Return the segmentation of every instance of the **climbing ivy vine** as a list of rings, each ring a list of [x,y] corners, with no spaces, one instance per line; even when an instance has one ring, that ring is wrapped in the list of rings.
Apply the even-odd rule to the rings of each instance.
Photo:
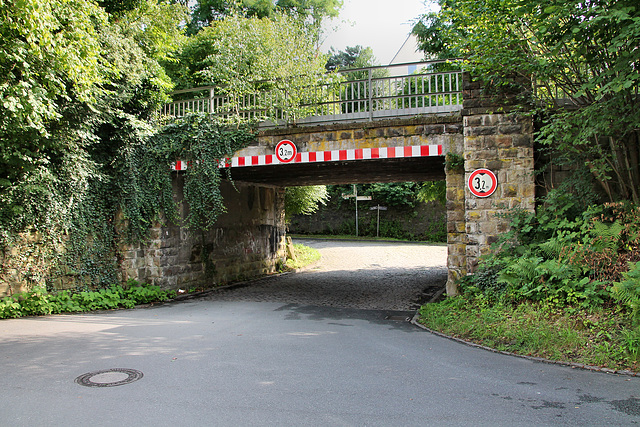
[[[248,123],[229,124],[217,121],[205,114],[191,114],[167,124],[154,138],[154,142],[150,148],[151,154],[166,165],[179,159],[190,162],[185,177],[184,197],[189,206],[189,211],[185,225],[192,229],[208,230],[213,226],[219,214],[225,211],[219,186],[225,169],[220,167],[220,163],[231,156],[235,152],[245,147],[255,138],[256,134]],[[153,179],[160,182],[165,174]],[[148,169],[144,171],[151,175],[154,171]],[[171,191],[166,186],[164,191]]]
[[[220,122],[205,114],[191,114],[182,118],[154,124],[131,120],[120,129],[128,137],[120,139],[120,145],[103,164],[92,163],[87,179],[76,185],[59,177],[58,186],[51,187],[48,193],[40,192],[25,204],[31,227],[21,226],[23,222],[1,223],[0,232],[2,247],[0,278],[13,283],[24,281],[31,284],[45,284],[50,288],[68,287],[71,281],[76,288],[103,288],[118,282],[117,272],[123,244],[134,245],[146,240],[150,228],[156,221],[180,223],[176,202],[173,197],[171,165],[177,160],[189,161],[189,167],[185,174],[184,197],[189,206],[189,214],[182,225],[194,230],[206,230],[212,227],[219,215],[225,211],[219,185],[226,170],[219,167],[220,162],[248,144],[256,136],[249,124],[232,124]],[[47,204],[48,208],[38,212],[38,204]]]

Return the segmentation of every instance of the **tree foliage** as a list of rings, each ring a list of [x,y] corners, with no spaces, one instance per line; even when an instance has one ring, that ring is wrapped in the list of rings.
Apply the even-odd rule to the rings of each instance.
[[[285,190],[285,212],[287,219],[293,215],[310,215],[314,213],[318,210],[320,204],[325,205],[329,198],[326,185],[319,185],[315,186],[307,186],[287,187]]]
[[[107,66],[100,56],[99,26],[106,22],[106,14],[91,2],[80,0],[55,0],[43,2],[34,0],[11,2],[2,0],[0,4],[0,94],[2,101],[0,116],[0,191],[48,162],[46,152],[64,155],[65,143],[51,134],[61,129],[66,118],[62,111],[72,102],[86,103],[95,100],[98,85],[104,82],[103,68]]]
[[[149,172],[153,173],[158,164],[170,165],[171,160],[180,159],[192,162],[185,175],[185,188],[184,195],[189,207],[189,212],[185,225],[194,230],[209,230],[215,223],[219,215],[225,211],[219,188],[222,177],[220,159],[229,158],[237,151],[247,146],[255,137],[254,132],[246,125],[230,127],[218,122],[207,114],[191,114],[166,124],[153,138],[152,146],[145,149],[146,154],[159,156],[164,160],[154,162]],[[169,177],[169,171],[165,169],[158,178]],[[146,171],[141,171],[144,177]]]
[[[526,88],[528,98],[545,119],[539,141],[557,150],[564,161],[587,168],[610,200],[627,199],[640,202],[639,136],[640,124],[640,100],[638,93],[640,78],[640,8],[634,0],[565,1],[561,0],[527,1],[511,0],[442,0],[439,14],[425,16],[422,22],[423,47],[433,54],[462,55],[467,59],[466,69],[492,86],[511,85],[517,76],[532,80],[533,85]]]
[[[117,23],[124,33],[134,39],[149,57],[162,62],[176,62],[175,53],[186,40],[185,30],[190,17],[186,6],[169,0],[138,0],[138,6],[117,17]]]
[[[310,97],[317,96],[312,88],[326,78],[324,71],[325,57],[316,50],[317,31],[300,20],[285,14],[278,14],[272,18],[243,17],[235,15],[216,21],[188,40],[180,54],[180,62],[174,66],[169,66],[173,78],[181,88],[211,85],[216,86],[217,94],[228,94],[230,107],[241,104],[244,98],[252,98],[264,111],[265,116],[278,118],[285,116],[296,118],[305,113],[299,106],[310,101]],[[269,92],[269,98],[261,98],[256,95]]]
[[[170,164],[181,156],[211,160],[200,167],[196,166],[186,175],[190,185],[189,201],[194,205],[187,226],[205,228],[223,211],[216,186],[202,186],[202,179],[219,182],[218,162],[210,159],[228,155],[253,134],[243,127],[228,129],[202,117],[189,117],[175,123],[163,125],[154,122],[154,115],[174,86],[158,61],[171,62],[183,36],[187,8],[170,2],[149,0],[103,3],[104,9],[90,0],[20,0],[12,3],[0,0],[0,94],[3,106],[0,113],[0,278],[39,284],[51,284],[65,276],[75,276],[77,286],[105,286],[117,281],[119,241],[139,242],[144,239],[150,225],[157,220],[178,218],[171,192]],[[116,11],[109,8],[119,5],[124,6]]]
[[[344,51],[337,51],[333,48],[330,49],[328,58],[325,66],[328,71],[349,69],[350,68],[363,68],[377,65],[377,61],[371,47],[362,47],[360,44],[355,46],[347,46]]]
[[[194,33],[216,21],[221,20],[229,16],[236,15],[259,18],[273,18],[278,15],[284,13],[304,21],[309,19],[317,28],[324,18],[337,16],[342,4],[342,0],[279,0],[275,1],[267,0],[239,0],[235,1],[223,0],[199,0],[193,9],[192,15],[193,19],[190,26],[190,32]]]

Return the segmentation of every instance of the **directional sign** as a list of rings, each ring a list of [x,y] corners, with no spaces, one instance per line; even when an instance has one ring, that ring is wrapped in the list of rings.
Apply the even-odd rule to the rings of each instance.
[[[372,200],[372,196],[357,196],[354,194],[350,194],[342,193],[342,198],[344,199],[348,199],[354,197],[359,201],[368,201]]]
[[[494,193],[497,187],[497,177],[493,172],[487,169],[477,169],[469,175],[468,187],[472,194],[478,197],[483,198],[488,197]]]
[[[387,207],[378,205],[376,206],[368,208],[371,210],[379,210],[386,211],[387,209]]]
[[[275,150],[275,154],[278,160],[283,163],[287,163],[293,160],[297,153],[297,149],[295,145],[292,141],[288,140],[281,140],[276,146]]]

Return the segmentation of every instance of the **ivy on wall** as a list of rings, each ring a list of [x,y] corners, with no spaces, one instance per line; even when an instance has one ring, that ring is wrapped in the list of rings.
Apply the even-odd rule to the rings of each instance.
[[[192,229],[208,230],[213,226],[219,214],[225,211],[219,187],[224,171],[219,166],[222,160],[231,157],[233,153],[247,146],[256,136],[250,125],[245,123],[229,125],[212,119],[207,114],[190,114],[168,124],[155,136],[152,154],[162,159],[165,165],[177,160],[190,161],[185,178],[184,197],[189,206],[189,211],[185,225]]]
[[[153,125],[148,122],[128,118],[119,128],[110,152],[92,153],[94,162],[88,162],[87,178],[75,183],[58,176],[57,185],[31,196],[26,205],[28,217],[16,222],[0,224],[1,256],[0,279],[13,284],[23,282],[29,285],[45,285],[49,288],[102,288],[118,282],[119,249],[123,243],[136,245],[145,241],[150,228],[156,221],[178,223],[180,219],[173,195],[171,166],[177,159],[191,161],[185,176],[184,200],[189,204],[189,214],[182,225],[194,230],[206,230],[211,228],[220,214],[225,211],[219,185],[225,169],[219,168],[220,160],[229,157],[236,151],[244,147],[255,137],[255,133],[248,124],[233,124],[223,123],[206,114],[192,114],[181,118]],[[47,209],[37,209],[44,204]]]

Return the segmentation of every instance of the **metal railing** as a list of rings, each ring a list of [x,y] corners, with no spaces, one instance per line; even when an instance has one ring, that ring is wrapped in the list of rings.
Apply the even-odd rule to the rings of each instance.
[[[409,117],[422,114],[452,113],[462,109],[462,90],[461,71],[435,72],[435,65],[445,61],[434,61],[344,70],[323,76],[316,85],[284,89],[279,88],[277,82],[259,82],[263,89],[239,95],[229,93],[223,88],[201,87],[174,92],[174,101],[165,105],[162,111],[164,115],[178,117],[191,112],[208,113],[223,117],[239,116],[244,119],[254,119],[262,122],[261,126],[269,127],[285,124],[316,124],[345,121],[368,121],[398,117]]]

